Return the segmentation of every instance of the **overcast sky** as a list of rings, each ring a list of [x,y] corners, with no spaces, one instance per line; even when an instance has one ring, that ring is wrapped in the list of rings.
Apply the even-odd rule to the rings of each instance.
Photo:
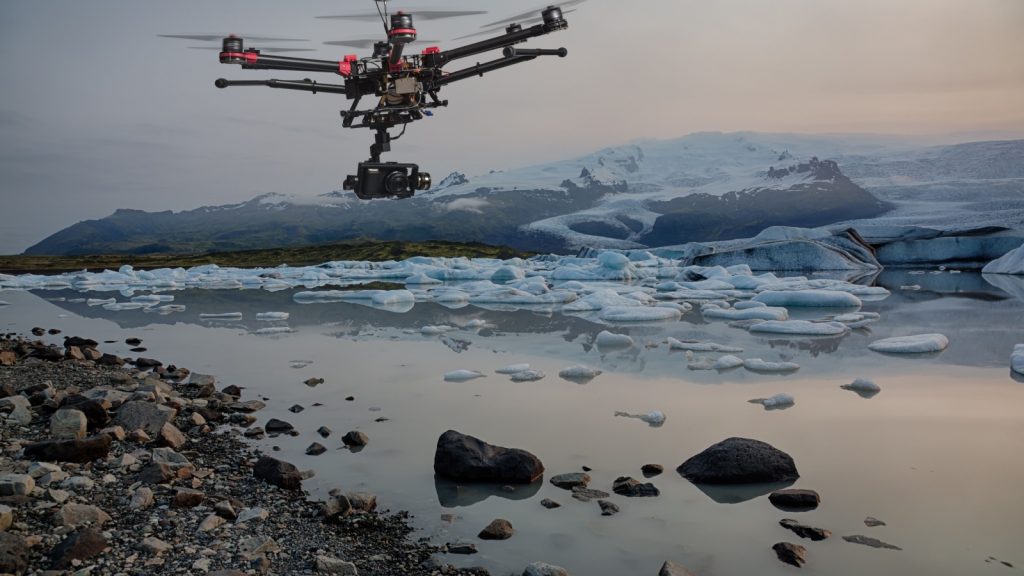
[[[441,93],[452,105],[413,125],[385,160],[418,162],[437,179],[454,170],[473,173],[565,158],[639,138],[671,138],[698,131],[851,132],[1022,137],[1024,126],[1024,0],[588,0],[567,16],[569,30],[530,41],[531,47],[568,47],[570,57],[543,59],[450,85]],[[341,182],[367,154],[372,132],[341,129],[338,110],[349,103],[341,96],[255,88],[215,89],[214,79],[301,78],[309,74],[245,70],[218,64],[215,50],[190,49],[205,43],[157,37],[161,34],[230,33],[308,38],[310,42],[279,44],[317,49],[294,55],[332,59],[357,50],[322,45],[323,41],[382,35],[381,23],[318,19],[314,16],[373,10],[371,0],[241,0],[152,2],[139,0],[2,0],[0,10],[0,253],[15,253],[75,221],[103,217],[117,208],[176,210],[241,201],[269,191],[311,196],[340,188]],[[450,40],[507,15],[543,6],[544,2],[411,0],[392,3],[395,8],[467,8],[492,10],[488,16],[416,22],[420,38],[442,40],[442,47],[458,45]]]

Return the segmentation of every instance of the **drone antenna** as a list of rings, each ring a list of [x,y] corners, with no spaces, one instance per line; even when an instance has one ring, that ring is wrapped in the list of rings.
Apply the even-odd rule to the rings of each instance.
[[[387,21],[387,0],[375,0],[375,5],[382,21],[385,31],[385,35],[387,35],[389,31]],[[380,4],[383,4],[384,7],[382,12]]]

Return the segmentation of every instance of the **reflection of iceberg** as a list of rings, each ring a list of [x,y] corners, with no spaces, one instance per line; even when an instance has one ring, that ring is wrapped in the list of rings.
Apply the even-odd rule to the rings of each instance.
[[[479,503],[492,496],[513,500],[521,500],[529,498],[535,495],[543,484],[543,478],[536,480],[532,483],[513,486],[507,486],[495,483],[468,483],[462,484],[434,475],[435,489],[440,505],[445,508],[469,506]]]
[[[981,274],[984,281],[1009,294],[1021,301],[1024,301],[1024,277],[1002,274],[987,274]]]

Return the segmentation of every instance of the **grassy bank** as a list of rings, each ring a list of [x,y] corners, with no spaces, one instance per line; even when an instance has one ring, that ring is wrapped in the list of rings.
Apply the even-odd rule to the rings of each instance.
[[[287,264],[295,266],[316,264],[334,260],[399,260],[415,256],[506,258],[532,256],[529,252],[477,243],[465,243],[441,241],[412,242],[359,240],[340,243],[310,246],[199,254],[110,254],[63,256],[19,255],[0,256],[0,273],[52,273],[83,270],[115,269],[127,263],[138,269],[151,269],[173,267],[189,267],[207,264],[236,267],[267,267]]]

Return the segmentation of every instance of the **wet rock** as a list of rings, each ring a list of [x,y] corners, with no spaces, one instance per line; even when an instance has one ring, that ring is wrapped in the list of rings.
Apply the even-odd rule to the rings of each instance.
[[[28,566],[29,547],[26,544],[25,539],[21,536],[2,531],[0,531],[0,574],[22,574],[27,570]]]
[[[173,549],[173,546],[156,537],[147,537],[142,540],[139,547],[144,551],[153,555],[160,555]]]
[[[58,570],[67,569],[75,566],[77,562],[85,561],[102,553],[107,546],[107,539],[102,533],[93,528],[87,528],[68,535],[64,540],[53,549],[50,555],[51,567]]]
[[[256,438],[264,436],[265,430],[261,427],[257,426],[246,430],[243,435],[248,438]]]
[[[733,437],[713,445],[682,463],[676,470],[693,483],[728,484],[763,483],[795,480],[799,475],[792,458],[787,454],[764,442],[751,439]]]
[[[557,487],[569,490],[578,487],[586,487],[592,478],[587,474],[582,472],[574,472],[572,473],[560,474],[552,476],[549,480],[550,483]]]
[[[783,519],[778,523],[782,526],[792,531],[802,538],[806,538],[815,541],[825,540],[831,536],[831,531],[825,529],[813,527],[799,523],[796,519]]]
[[[312,377],[304,381],[305,384],[310,387],[314,387],[325,382],[323,378]]]
[[[329,437],[332,431],[327,427],[325,426],[320,426],[322,427],[318,428],[317,432],[321,437],[325,438]]]
[[[76,409],[63,408],[58,410],[51,416],[50,423],[50,433],[53,438],[69,438],[80,439],[85,437],[88,425],[88,421],[84,413]]]
[[[268,434],[273,434],[286,433],[291,431],[295,428],[292,424],[272,417],[264,426],[265,429]]]
[[[351,502],[345,494],[340,492],[332,491],[327,500],[322,507],[322,513],[325,518],[332,520],[344,517],[351,513],[353,508]]]
[[[66,348],[65,353],[65,358],[70,360],[85,361],[86,358],[82,351],[79,347],[75,346],[71,346]]]
[[[152,462],[141,470],[136,479],[139,482],[146,484],[161,484],[169,482],[177,476],[169,464],[161,462]]]
[[[253,470],[255,477],[282,488],[291,490],[301,488],[302,475],[295,466],[289,463],[267,456],[261,456],[257,462]]]
[[[175,426],[168,422],[161,427],[157,436],[157,441],[162,445],[177,450],[186,444],[188,438]]]
[[[176,507],[187,508],[192,508],[200,505],[205,500],[205,495],[202,491],[184,488],[180,488],[176,492],[172,501],[172,505]]]
[[[544,498],[546,499],[541,500],[540,504],[548,509],[552,509],[557,508],[562,506],[559,503],[550,499]]]
[[[6,531],[10,527],[13,522],[13,510],[8,506],[0,504],[0,532]]]
[[[642,483],[630,477],[618,477],[613,484],[613,491],[617,494],[629,497],[654,497],[659,495],[660,491],[651,483]]]
[[[671,561],[665,561],[658,573],[658,576],[696,576],[681,565]]]
[[[358,492],[349,492],[345,494],[351,504],[352,510],[356,512],[370,512],[376,509],[377,505],[377,496],[369,492],[362,491]]]
[[[125,365],[125,360],[118,356],[104,352],[100,357],[95,359],[96,365],[119,367]]]
[[[345,576],[358,576],[358,572],[355,564],[336,558],[323,555],[318,555],[315,559],[314,565],[317,572],[327,574],[333,574]]]
[[[447,545],[447,551],[451,554],[458,554],[462,555],[475,554],[478,552],[475,544],[470,542],[460,541],[461,542],[449,543]]]
[[[134,490],[134,491],[130,500],[129,507],[134,510],[140,510],[150,508],[154,503],[154,494],[150,488],[143,486]]]
[[[67,408],[77,410],[83,413],[86,417],[88,430],[96,430],[104,427],[110,422],[110,417],[107,410],[110,406],[110,402],[101,400],[91,399],[81,395],[75,395],[65,398],[62,404],[62,408]]]
[[[368,437],[364,432],[352,430],[346,433],[342,438],[342,442],[347,446],[354,447],[352,446],[359,447],[366,446],[368,442]]]
[[[521,576],[570,576],[569,572],[565,569],[561,567],[542,562],[534,562],[527,566],[523,571]]]
[[[619,507],[614,503],[610,501],[606,500],[598,500],[599,508],[600,506],[602,516],[610,516],[615,514],[620,511]]]
[[[509,538],[514,534],[514,530],[510,522],[507,520],[499,518],[494,520],[479,533],[478,537],[485,540],[505,540]]]
[[[293,413],[298,413],[302,412],[305,408],[300,405],[296,404],[288,408],[289,411]]]
[[[779,560],[783,562],[800,568],[806,561],[806,549],[802,546],[796,544],[785,542],[773,544],[772,548],[776,553]]]
[[[254,507],[252,508],[246,508],[239,513],[235,521],[236,524],[243,524],[252,521],[261,521],[265,520],[269,517],[269,513],[266,509],[259,507]]]
[[[88,523],[97,526],[101,526],[112,519],[110,516],[98,507],[92,505],[72,503],[67,503],[60,508],[54,515],[53,520],[54,525],[59,526],[80,526]]]
[[[137,368],[142,369],[150,369],[162,366],[164,365],[161,361],[149,358],[139,357],[135,360],[134,364]]]
[[[0,497],[7,496],[27,496],[31,494],[36,484],[35,480],[29,474],[7,474],[0,477]]]
[[[238,398],[241,396],[241,388],[236,385],[230,385],[222,388],[222,393],[226,394],[233,397]]]
[[[176,411],[169,407],[145,401],[136,400],[123,403],[119,408],[113,422],[127,430],[143,429],[151,438],[157,436],[164,425],[171,421]]]
[[[843,536],[842,539],[848,542],[854,543],[876,548],[896,550],[902,550],[902,548],[882,541],[874,538],[862,535],[852,535],[848,536]]]
[[[572,490],[572,498],[585,502],[588,502],[592,500],[606,498],[611,495],[608,493],[600,490],[578,487]]]
[[[885,526],[887,524],[883,521],[878,519],[871,516],[867,516],[864,520],[864,524],[869,527]]]
[[[489,444],[477,438],[450,429],[439,437],[434,460],[435,474],[455,480],[514,483],[530,483],[540,477],[544,470],[543,464],[536,456],[524,450],[506,448]]]
[[[136,337],[132,337],[125,339],[124,343],[131,346],[137,346],[141,344],[142,340]]]
[[[663,472],[663,466],[659,464],[646,464],[641,467],[642,474],[646,477],[653,477],[659,475]]]
[[[304,452],[308,455],[318,455],[322,454],[327,451],[327,448],[321,444],[316,442],[314,442],[308,446]]]
[[[793,510],[807,510],[817,508],[820,502],[820,496],[816,491],[805,489],[783,489],[772,492],[769,496],[770,502],[775,506],[782,509]]]

